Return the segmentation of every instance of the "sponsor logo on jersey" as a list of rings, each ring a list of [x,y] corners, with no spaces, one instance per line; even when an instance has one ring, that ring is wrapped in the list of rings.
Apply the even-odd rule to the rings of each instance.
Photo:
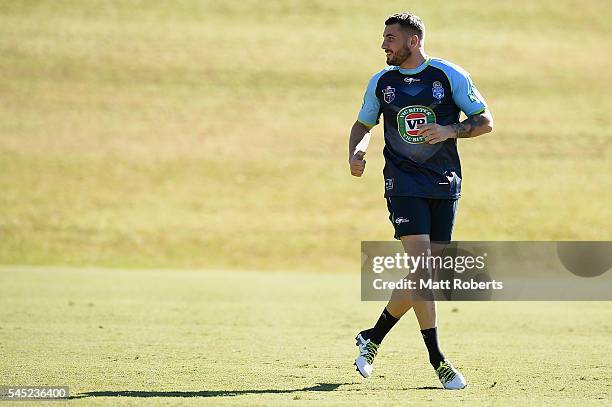
[[[477,90],[476,92],[471,81],[470,79],[469,84],[468,93],[467,95],[471,102],[476,103],[482,103],[480,99],[477,95]]]
[[[444,89],[441,82],[439,81],[435,81],[434,83],[433,81],[432,91],[433,97],[439,100],[440,100],[444,98]]]
[[[391,87],[392,86],[387,86],[382,92],[384,96],[384,101],[387,103],[391,103],[395,98],[395,88]]]
[[[394,179],[392,178],[387,178],[389,179],[385,179],[385,189],[388,190],[389,190],[393,189],[394,183]]]
[[[424,136],[419,136],[418,133],[419,127],[425,124],[431,124],[436,122],[436,117],[434,111],[428,107],[416,105],[417,106],[409,106],[405,107],[398,112],[397,116],[398,130],[400,135],[405,142],[412,144],[420,144],[424,142]]]
[[[481,103],[480,99],[476,96],[473,90],[470,90],[469,94],[468,92],[468,98],[469,98],[471,102],[476,103]]]
[[[410,220],[406,218],[402,217],[399,217],[395,219],[395,223],[398,225],[402,224],[403,223],[409,223]]]
[[[411,84],[416,82],[420,82],[420,79],[417,78],[407,77],[405,79],[404,77],[404,82]]]

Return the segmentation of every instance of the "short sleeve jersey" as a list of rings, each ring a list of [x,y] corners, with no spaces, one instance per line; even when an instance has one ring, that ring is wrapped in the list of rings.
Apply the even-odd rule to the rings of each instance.
[[[457,148],[457,138],[451,138],[436,144],[424,143],[424,137],[418,135],[419,125],[433,123],[448,125],[458,123],[461,110],[468,116],[482,113],[487,107],[483,98],[473,84],[468,73],[459,66],[438,58],[427,58],[422,65],[414,69],[403,69],[396,66],[389,66],[374,75],[367,86],[362,107],[357,120],[370,128],[379,123],[380,115],[384,116],[384,130],[385,146],[383,152],[385,163],[383,173],[385,180],[385,196],[410,196],[443,199],[457,199],[461,194],[461,168]]]

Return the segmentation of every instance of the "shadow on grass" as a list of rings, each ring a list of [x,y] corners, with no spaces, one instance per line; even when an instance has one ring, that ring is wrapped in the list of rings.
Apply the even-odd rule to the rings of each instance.
[[[443,388],[439,387],[425,386],[423,387],[419,387],[409,388],[406,390],[440,390]]]
[[[135,397],[139,398],[158,397],[226,397],[253,394],[287,394],[301,392],[324,392],[335,391],[339,387],[348,383],[320,383],[313,386],[296,389],[283,390],[281,389],[245,390],[195,391],[131,391],[127,390],[123,391],[98,391],[81,393],[70,397],[70,399],[79,399],[91,397]]]

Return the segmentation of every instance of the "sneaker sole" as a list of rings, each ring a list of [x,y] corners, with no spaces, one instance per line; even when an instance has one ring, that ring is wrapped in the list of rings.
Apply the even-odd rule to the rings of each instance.
[[[369,378],[369,376],[367,376],[363,373],[361,371],[358,367],[356,363],[354,361],[353,365],[355,366],[355,370],[365,379]]]

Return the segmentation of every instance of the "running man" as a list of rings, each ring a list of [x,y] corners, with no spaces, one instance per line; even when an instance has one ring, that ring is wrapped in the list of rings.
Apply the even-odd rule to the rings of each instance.
[[[359,143],[367,145],[371,128],[378,124],[381,113],[384,118],[385,195],[391,221],[395,229],[395,238],[401,240],[407,254],[418,255],[425,250],[439,251],[445,242],[450,242],[461,186],[461,171],[456,139],[477,137],[493,130],[493,119],[483,98],[473,84],[468,73],[460,67],[447,61],[427,56],[424,50],[425,32],[424,24],[418,16],[406,12],[391,16],[386,20],[381,49],[385,50],[387,67],[374,75],[367,86],[362,107],[351,130],[349,142],[349,161],[351,174],[359,178],[365,170],[365,148],[356,149]],[[356,338],[359,354],[355,362],[356,369],[365,379],[372,374],[374,358],[385,336],[408,310],[414,309],[429,356],[429,360],[445,389],[463,389],[467,384],[465,378],[445,357],[438,344],[436,309],[436,301],[426,301],[396,290],[374,326],[359,333]],[[461,110],[468,117],[459,123]]]

